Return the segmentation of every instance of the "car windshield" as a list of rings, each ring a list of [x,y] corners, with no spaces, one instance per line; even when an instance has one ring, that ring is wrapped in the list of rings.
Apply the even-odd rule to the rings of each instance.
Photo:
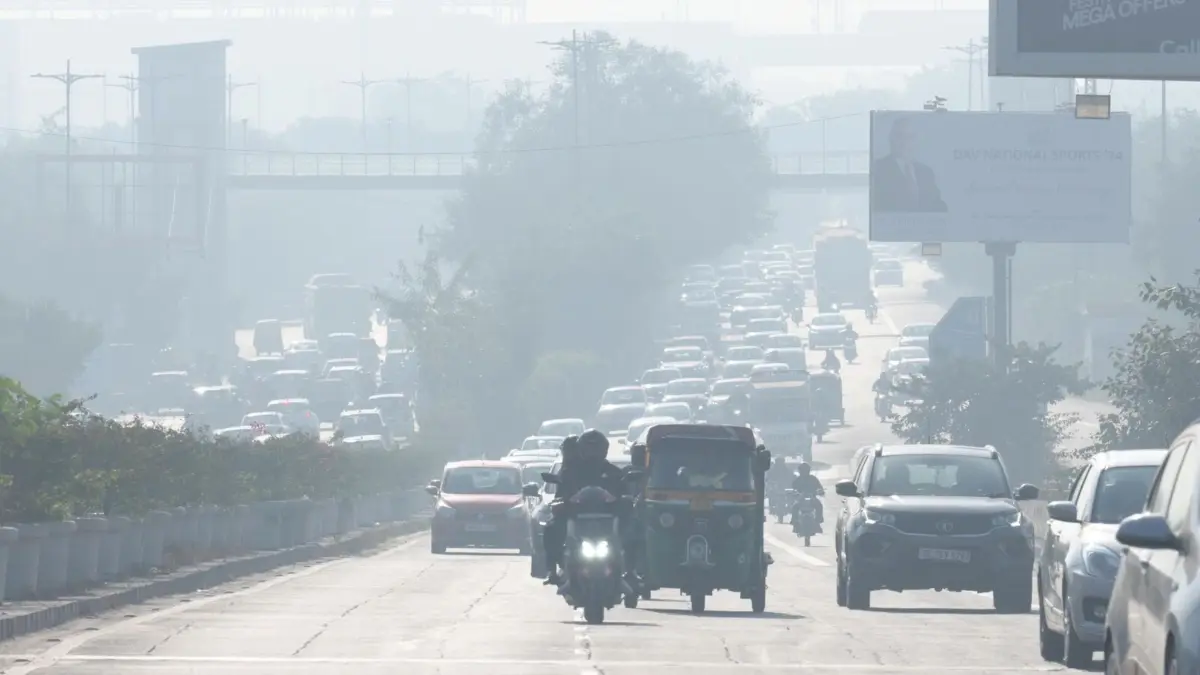
[[[827,327],[842,326],[846,324],[846,320],[841,314],[821,314],[813,317],[810,326]]]
[[[380,415],[372,413],[361,413],[363,414],[344,415],[339,418],[337,429],[345,436],[377,435],[385,433],[385,428],[382,422]]]
[[[668,437],[658,441],[650,451],[650,466],[647,487],[670,490],[724,490],[748,492],[754,490],[751,454],[746,446],[736,441],[713,439],[677,438]]]
[[[743,378],[747,378],[755,365],[761,364],[761,360],[753,361],[740,361],[727,364],[723,370],[723,374],[733,379]]]
[[[645,392],[639,387],[626,387],[622,388],[609,389],[603,393],[601,405],[618,405],[645,402]]]
[[[728,396],[738,392],[747,390],[749,386],[749,379],[728,379],[717,381],[713,386],[711,394]]]
[[[460,467],[451,469],[446,474],[441,488],[446,494],[461,495],[517,495],[521,493],[521,470],[515,467],[508,468]]]
[[[901,336],[904,337],[926,337],[930,336],[935,326],[932,324],[913,324],[905,327],[902,331]]]
[[[243,426],[274,424],[280,424],[282,419],[281,413],[276,412],[262,412],[258,413],[253,413],[245,415],[242,420]]]
[[[752,346],[746,346],[742,347],[736,347],[728,350],[726,357],[726,361],[757,361],[762,359],[764,352],[761,348]]]
[[[885,259],[877,262],[875,266],[877,270],[898,270],[902,269],[902,265],[899,260],[889,259]]]
[[[928,359],[913,359],[900,362],[894,369],[895,374],[900,375],[917,375],[923,373],[929,363]]]
[[[657,369],[646,371],[642,376],[641,380],[643,384],[664,384],[679,378],[680,372],[675,369]]]
[[[932,454],[901,454],[880,456],[873,465],[868,495],[877,495],[959,497],[982,497],[1001,498],[1008,497],[1011,492],[1001,465],[996,458],[970,455]]]
[[[682,402],[672,402],[668,403],[662,403],[648,407],[646,411],[646,416],[667,417],[681,421],[685,421],[691,419],[691,410],[689,404]]]
[[[678,379],[669,383],[666,389],[666,395],[686,395],[703,394],[707,393],[707,381],[703,379],[690,379]]]
[[[698,348],[694,347],[676,347],[664,350],[663,357],[663,361],[672,362],[698,361],[703,359],[702,351]]]
[[[558,450],[562,444],[563,438],[557,437],[529,437],[524,440],[520,449],[523,451],[534,450]]]
[[[908,347],[894,348],[888,352],[888,359],[893,362],[900,362],[905,360],[920,359],[928,358],[928,354],[922,347]]]
[[[1117,524],[1127,517],[1143,510],[1145,506],[1149,489],[1158,471],[1158,464],[1147,466],[1133,466],[1113,467],[1105,470],[1100,476],[1089,522],[1111,524]]]
[[[778,334],[770,337],[768,341],[768,345],[774,348],[801,348],[804,346],[803,337],[793,334]]]
[[[524,465],[521,469],[521,476],[522,484],[535,483],[542,484],[541,473],[551,471],[552,465],[542,463],[540,464],[534,463]]]
[[[672,340],[671,346],[676,347],[691,347],[702,350],[707,348],[707,341],[704,337],[685,338],[676,338]]]
[[[594,427],[605,433],[625,431],[633,421],[646,415],[644,407],[629,406],[628,408],[616,408],[603,411],[596,415]]]

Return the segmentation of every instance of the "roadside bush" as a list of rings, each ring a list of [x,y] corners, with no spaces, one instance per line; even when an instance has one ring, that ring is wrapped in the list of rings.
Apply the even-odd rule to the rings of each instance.
[[[963,360],[931,365],[922,376],[915,377],[909,393],[922,402],[892,420],[892,432],[909,443],[945,443],[977,446],[992,445],[1000,452],[1014,482],[1055,482],[1061,473],[1055,452],[1068,436],[1077,418],[1073,414],[1053,412],[1052,407],[1069,396],[1081,394],[1087,384],[1078,376],[1078,366],[1057,364],[1054,359],[1056,347],[1021,343],[1012,349],[1013,356],[1008,372],[998,371],[991,363]]]
[[[439,455],[410,448],[398,451],[359,449],[324,444],[312,437],[297,435],[251,444],[209,440],[208,436],[172,431],[138,422],[127,425],[85,413],[77,403],[35,399],[11,380],[0,380],[0,522],[13,523],[55,520],[92,513],[137,515],[155,509],[204,504],[225,506],[259,501],[346,496],[417,487],[438,467]]]

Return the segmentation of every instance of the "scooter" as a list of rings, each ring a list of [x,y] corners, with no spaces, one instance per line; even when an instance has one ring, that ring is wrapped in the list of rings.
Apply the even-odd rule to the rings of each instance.
[[[788,489],[794,505],[792,511],[791,523],[793,533],[802,538],[806,547],[811,546],[811,537],[820,533],[821,529],[817,519],[817,496],[809,494],[799,494],[794,490]]]
[[[868,305],[865,311],[866,317],[870,324],[874,324],[878,316],[878,312],[877,308],[873,305]]]
[[[848,339],[844,347],[844,355],[847,361],[848,362],[852,363],[857,359],[858,355],[856,343],[855,339]]]
[[[892,413],[891,408],[891,402],[889,397],[885,395],[876,393],[874,405],[876,415],[879,417],[880,421],[886,421],[890,418]]]
[[[829,430],[829,421],[823,417],[819,417],[814,420],[813,432],[816,437],[818,443],[823,442],[823,437]]]

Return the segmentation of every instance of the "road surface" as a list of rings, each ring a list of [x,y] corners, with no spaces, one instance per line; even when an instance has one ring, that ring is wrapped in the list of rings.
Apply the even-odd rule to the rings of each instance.
[[[244,580],[207,592],[128,608],[0,645],[0,673],[7,675],[167,675],[193,673],[224,675],[531,675],[743,675],[791,672],[821,675],[868,673],[965,673],[994,675],[1065,670],[1038,658],[1036,614],[1004,616],[993,613],[989,596],[968,593],[874,593],[871,612],[836,607],[830,537],[817,536],[805,549],[785,527],[771,523],[766,541],[776,560],[771,572],[767,614],[751,616],[748,603],[727,592],[712,596],[705,615],[690,615],[686,599],[662,590],[637,610],[615,609],[605,625],[590,626],[528,573],[528,559],[513,555],[463,551],[434,557],[427,536],[417,535],[380,554],[305,567],[280,575]],[[848,427],[835,428],[815,452],[827,484],[843,474],[850,454],[860,445],[892,438],[873,415],[870,386],[885,351],[894,341],[892,324],[934,319],[914,288],[881,291],[885,319],[870,326],[858,311],[851,316],[861,336],[859,363],[844,365]],[[828,498],[827,525],[837,511],[834,498]]]

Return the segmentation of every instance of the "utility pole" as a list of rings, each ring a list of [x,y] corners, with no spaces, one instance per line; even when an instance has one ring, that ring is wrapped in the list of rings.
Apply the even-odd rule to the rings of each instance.
[[[405,146],[407,150],[413,151],[412,103],[412,86],[419,83],[426,82],[425,78],[414,78],[407,73],[404,78],[396,79],[395,83],[403,86],[405,90]]]
[[[468,72],[465,79],[466,103],[466,118],[469,130],[473,111],[473,91],[476,86],[487,83],[489,80],[474,80]]]
[[[229,74],[226,81],[227,102],[226,147],[232,146],[233,112],[233,103],[234,93],[240,89],[248,87],[258,87],[258,82],[235,82],[232,74]]]
[[[138,89],[138,81],[136,77],[131,75],[121,76],[121,82],[113,83],[105,83],[106,87],[120,88],[126,90],[128,94],[128,99],[130,146],[129,153],[135,152],[136,144],[136,93]]]
[[[72,189],[71,191],[72,175],[72,89],[77,82],[88,79],[96,79],[104,77],[98,74],[80,74],[72,72],[71,62],[68,58],[65,73],[48,74],[36,73],[30,77],[37,79],[54,79],[65,86],[65,163],[66,185],[65,190],[67,221],[71,222]]]
[[[368,89],[372,86],[386,82],[386,80],[370,80],[365,77],[365,73],[360,73],[360,79],[352,81],[342,81],[343,84],[355,86],[360,89],[360,116],[362,148],[364,154],[368,153],[367,126],[368,114],[367,116]]]
[[[571,84],[573,99],[572,107],[573,111],[572,178],[575,211],[579,212],[581,207],[580,198],[581,169],[580,148],[580,122],[581,118],[579,68],[580,52],[586,41],[586,34],[582,43],[577,30],[573,30],[570,41],[561,40],[557,41],[541,41],[537,43],[562,51],[569,51],[571,55]]]
[[[968,79],[967,83],[968,93],[967,111],[974,110],[974,99],[975,89],[974,82],[976,61],[977,57],[987,50],[986,42],[982,44],[971,38],[966,45],[950,46],[944,47],[945,50],[958,52],[967,55],[968,73]],[[982,105],[983,101],[981,95],[981,108],[986,110],[986,105]]]

